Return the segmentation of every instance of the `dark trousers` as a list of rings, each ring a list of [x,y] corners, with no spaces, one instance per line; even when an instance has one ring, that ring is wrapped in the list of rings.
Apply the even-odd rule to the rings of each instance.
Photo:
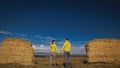
[[[70,59],[70,52],[66,51],[64,51],[64,56],[65,64],[65,68],[68,68],[68,65],[71,64]]]

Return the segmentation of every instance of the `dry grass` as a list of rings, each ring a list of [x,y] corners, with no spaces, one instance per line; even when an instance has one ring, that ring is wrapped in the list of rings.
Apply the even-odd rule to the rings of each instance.
[[[71,57],[72,67],[73,68],[120,68],[120,65],[118,64],[111,64],[97,63],[91,63],[93,64],[88,63],[84,63],[82,62],[86,60],[86,57],[82,57],[78,56],[76,57]],[[27,66],[16,64],[4,64],[2,65],[1,63],[0,68],[50,68],[49,65],[49,57],[36,57],[35,60],[35,64],[30,66],[31,65],[25,65]],[[58,66],[55,68],[64,68],[63,64],[64,60],[63,56],[61,56],[58,58],[57,59]]]

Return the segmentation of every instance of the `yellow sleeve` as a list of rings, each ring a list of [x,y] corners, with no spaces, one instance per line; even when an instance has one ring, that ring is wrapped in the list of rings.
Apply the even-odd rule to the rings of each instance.
[[[64,43],[62,48],[62,52],[64,50],[66,43]]]
[[[72,47],[71,44],[70,42],[70,44],[70,52]]]
[[[58,51],[58,49],[56,45],[56,43],[54,47],[56,52]]]

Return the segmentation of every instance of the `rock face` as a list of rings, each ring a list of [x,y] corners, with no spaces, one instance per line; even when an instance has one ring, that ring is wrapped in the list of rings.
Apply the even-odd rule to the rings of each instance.
[[[32,47],[32,44],[26,40],[25,39],[13,38],[8,38],[4,40],[1,45],[0,50],[0,64],[15,63],[17,63],[25,65],[31,65],[33,63],[34,55],[34,51]]]
[[[87,57],[87,61],[91,63],[95,62],[99,62],[112,63],[120,63],[120,40],[118,39],[95,39],[97,40],[93,40],[86,43],[86,49]]]

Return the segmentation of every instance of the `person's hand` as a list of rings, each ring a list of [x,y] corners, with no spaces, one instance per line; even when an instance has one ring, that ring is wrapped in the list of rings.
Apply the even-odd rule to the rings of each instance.
[[[57,51],[58,54],[60,54],[60,51]]]
[[[60,54],[62,54],[62,50],[60,50]]]
[[[63,53],[61,51],[57,51],[58,55],[59,54]]]

